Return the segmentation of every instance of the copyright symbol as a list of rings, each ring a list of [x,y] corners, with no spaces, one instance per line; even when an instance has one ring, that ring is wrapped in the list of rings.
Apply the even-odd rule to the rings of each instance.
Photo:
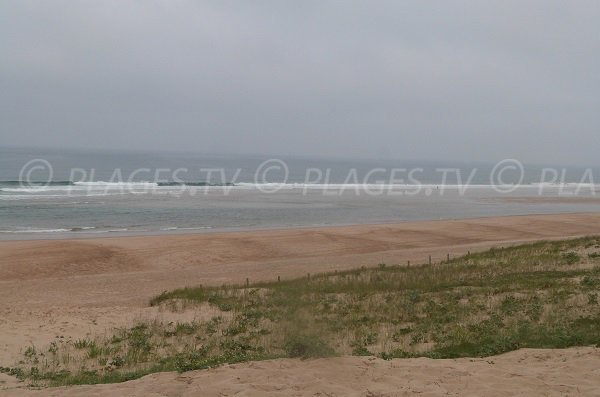
[[[255,175],[254,181],[258,190],[264,193],[274,193],[281,189],[283,183],[287,182],[289,171],[287,164],[283,160],[277,159],[269,159],[260,164],[257,168]],[[283,178],[276,183],[270,182],[267,177],[270,172],[277,172],[275,173],[283,172]]]
[[[19,175],[19,182],[22,188],[31,186],[35,181],[35,185],[45,187],[49,185],[53,178],[53,168],[47,160],[43,159],[33,159],[26,163],[21,169]],[[33,177],[34,173],[38,176],[41,172],[42,177],[34,179]]]
[[[499,193],[510,193],[515,191],[522,183],[524,179],[524,168],[522,163],[515,159],[505,159],[496,164],[492,170],[490,176],[490,182],[494,190]],[[506,173],[510,173],[513,177],[516,172],[517,182],[506,182]],[[512,177],[509,179],[513,180]]]

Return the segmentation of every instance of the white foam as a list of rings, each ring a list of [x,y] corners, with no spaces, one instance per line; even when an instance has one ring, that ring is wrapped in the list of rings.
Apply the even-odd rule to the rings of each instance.
[[[39,194],[35,195],[27,194],[16,194],[4,195],[0,194],[0,201],[34,200],[53,199],[69,197],[69,194]],[[108,193],[96,193],[80,194],[76,196],[81,197],[102,197],[119,195],[123,195],[127,194],[126,192]]]
[[[212,226],[189,227],[178,227],[174,226],[176,227],[164,227],[160,228],[160,231],[166,231],[185,230],[199,230],[212,229]]]
[[[158,186],[158,183],[152,182],[114,182],[96,181],[91,182],[74,182],[73,185],[76,186],[88,186],[111,187],[119,187],[140,186]],[[70,186],[65,186],[68,187]]]
[[[15,230],[0,230],[0,233],[46,233],[65,232],[69,232],[72,230],[70,229],[64,229],[60,228],[62,229],[35,229]]]

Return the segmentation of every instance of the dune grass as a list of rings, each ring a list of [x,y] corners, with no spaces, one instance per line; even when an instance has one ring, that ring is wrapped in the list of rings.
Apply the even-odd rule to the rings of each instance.
[[[28,381],[32,385],[58,385],[118,382],[136,378],[152,372],[175,370],[184,371],[214,367],[224,364],[283,357],[309,358],[351,354],[377,356],[385,359],[411,357],[449,358],[490,356],[524,347],[551,348],[600,344],[600,306],[598,302],[598,290],[600,286],[600,238],[591,237],[574,240],[543,242],[487,251],[458,258],[439,264],[406,267],[381,264],[376,267],[316,275],[299,279],[215,287],[194,287],[165,292],[151,300],[150,304],[168,310],[201,310],[209,305],[219,313],[209,320],[184,323],[144,322],[91,339],[54,343],[42,351],[32,348],[25,350],[22,362],[11,368],[0,368]]]

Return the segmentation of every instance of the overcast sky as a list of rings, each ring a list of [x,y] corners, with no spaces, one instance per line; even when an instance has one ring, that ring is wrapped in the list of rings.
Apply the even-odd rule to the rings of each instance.
[[[600,164],[600,1],[325,1],[107,1],[43,1],[3,0],[0,4],[0,145],[178,150],[227,153],[261,153],[431,159],[494,160],[509,157],[540,163]]]

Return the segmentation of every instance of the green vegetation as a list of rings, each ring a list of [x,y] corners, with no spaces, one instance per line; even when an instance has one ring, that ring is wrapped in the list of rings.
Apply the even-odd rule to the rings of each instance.
[[[600,344],[600,307],[597,296],[600,285],[600,257],[593,249],[599,247],[600,238],[589,238],[556,242],[543,242],[473,254],[438,264],[406,267],[381,264],[377,267],[317,275],[300,279],[230,286],[186,288],[162,293],[149,303],[164,310],[214,311],[219,314],[207,320],[179,323],[146,322],[91,339],[55,342],[48,348],[40,350],[32,346],[24,350],[23,361],[13,368],[0,368],[35,385],[55,385],[116,382],[132,379],[152,372],[169,370],[184,371],[214,367],[223,364],[282,357],[310,358],[349,354],[378,356],[385,359],[411,357],[451,358],[490,356],[524,347],[551,348]]]

